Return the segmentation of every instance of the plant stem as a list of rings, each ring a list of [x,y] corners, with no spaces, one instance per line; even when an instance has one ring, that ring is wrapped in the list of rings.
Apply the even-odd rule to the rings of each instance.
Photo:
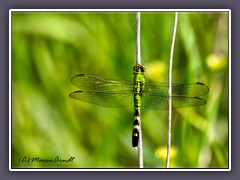
[[[171,100],[172,94],[172,70],[173,58],[174,46],[176,33],[177,25],[178,16],[178,12],[175,12],[174,31],[173,29],[172,41],[170,54],[169,67],[168,84],[168,90],[169,102],[168,107],[169,105],[168,118],[168,136],[167,153],[166,164],[166,168],[169,168],[170,158],[171,140],[171,130],[172,112],[172,98]]]
[[[136,64],[141,64],[140,49],[140,12],[137,12],[136,17]],[[143,155],[142,140],[142,136],[141,121],[141,117],[140,115],[139,124],[139,134],[138,151],[139,167],[139,168],[143,168]]]
[[[141,64],[140,49],[140,12],[137,12],[136,17],[136,64]]]

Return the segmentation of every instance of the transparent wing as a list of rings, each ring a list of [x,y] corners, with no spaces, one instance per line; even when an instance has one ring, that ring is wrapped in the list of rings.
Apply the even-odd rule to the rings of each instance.
[[[209,90],[207,86],[206,85],[202,83],[197,82],[195,83],[180,84],[174,83],[172,85],[172,107],[173,109],[198,106],[206,104],[205,100],[198,97],[207,94]],[[167,83],[146,82],[145,84],[144,91],[142,99],[142,106],[146,108],[167,110],[168,108],[169,97],[168,94],[168,83]]]
[[[178,95],[185,96],[196,97],[204,95],[208,93],[209,89],[205,84],[198,82],[194,83],[187,83],[183,84],[173,83],[172,86],[172,96],[180,96]],[[168,96],[168,83],[162,82],[146,82],[145,85],[144,90],[144,94],[152,95],[161,96]]]
[[[158,94],[154,94],[148,95],[149,94],[144,94],[142,98],[142,107],[148,108],[150,109],[167,110],[168,108],[169,97],[167,96],[162,96]],[[206,101],[203,99],[197,97],[181,96],[172,96],[172,107],[173,109],[189,107],[193,107],[202,105],[206,104]]]
[[[120,91],[122,92],[116,91],[78,91],[74,92],[69,95],[70,97],[78,100],[86,102],[91,103],[102,106],[114,108],[126,107],[132,105],[133,107],[133,95],[132,90],[130,91]]]
[[[133,105],[133,83],[132,81],[120,80],[107,80],[99,77],[83,74],[78,74],[71,79],[72,84],[81,89],[82,90],[74,92],[69,95],[70,97],[78,100],[102,106],[116,108],[122,107],[126,107],[132,105]]]
[[[81,89],[82,90],[89,90],[94,91],[92,90],[101,91],[115,91],[116,94],[116,91],[126,91],[133,90],[133,83],[132,81],[122,80],[116,80],[104,79],[99,77],[83,74],[78,74],[71,79],[72,84]]]
[[[124,80],[108,80],[94,76],[84,74],[80,74],[73,77],[71,81],[74,85],[82,90],[74,92],[69,95],[72,98],[102,106],[115,108],[118,107],[124,107],[128,106],[133,105],[133,82]],[[207,94],[209,90],[205,84],[197,82],[198,83],[178,84],[176,83],[172,84],[172,108],[179,108],[199,106],[205,104],[206,101],[198,97],[202,95]],[[168,83],[146,82],[144,88],[142,98],[142,106],[152,109],[168,109],[168,103],[169,99],[168,94]]]

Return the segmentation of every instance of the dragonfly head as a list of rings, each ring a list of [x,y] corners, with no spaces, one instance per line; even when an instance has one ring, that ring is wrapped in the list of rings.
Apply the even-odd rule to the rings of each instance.
[[[143,65],[137,64],[133,67],[133,74],[135,75],[141,73],[142,75],[145,71],[145,67]]]

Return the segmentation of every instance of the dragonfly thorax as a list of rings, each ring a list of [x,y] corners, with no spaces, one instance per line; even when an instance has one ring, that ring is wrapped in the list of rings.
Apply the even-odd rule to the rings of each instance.
[[[134,65],[134,74],[133,85],[134,101],[134,107],[137,108],[141,106],[141,103],[143,91],[145,82],[145,77],[144,79],[143,73],[145,69],[144,66],[140,65],[136,65],[135,67]]]

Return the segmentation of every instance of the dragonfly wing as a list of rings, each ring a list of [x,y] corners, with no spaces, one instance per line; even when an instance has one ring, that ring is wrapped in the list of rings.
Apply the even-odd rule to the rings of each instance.
[[[185,96],[196,97],[204,95],[208,93],[209,89],[205,84],[198,82],[194,83],[189,83],[183,84],[173,83],[172,86],[172,96]],[[146,82],[145,85],[144,89],[144,93],[154,94],[157,96],[168,96],[168,83],[160,82]]]
[[[153,94],[145,93],[142,98],[142,105],[143,107],[151,109],[166,110],[168,109],[169,97],[167,96],[162,96],[158,94]],[[173,96],[171,97],[172,101],[172,107],[173,109],[189,107],[193,107],[202,105],[206,104],[206,101],[203,99],[197,97],[181,96]]]
[[[71,79],[72,84],[81,89],[81,90],[85,90],[94,91],[94,90],[99,91],[126,91],[133,90],[133,83],[132,81],[122,80],[107,80],[99,77],[83,74],[78,74]]]
[[[72,93],[70,93],[70,97],[78,100],[86,102],[91,103],[102,106],[114,108],[126,107],[132,105],[133,103],[133,95],[132,90],[130,91],[120,91],[122,92],[116,91],[91,91],[85,90],[87,91],[76,91]]]

